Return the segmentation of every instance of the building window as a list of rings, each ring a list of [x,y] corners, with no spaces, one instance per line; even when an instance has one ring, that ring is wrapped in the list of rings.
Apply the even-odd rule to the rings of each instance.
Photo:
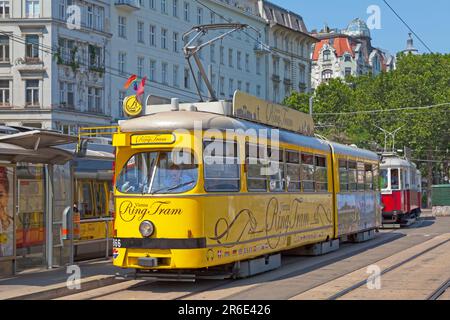
[[[189,16],[190,18],[190,6],[188,2],[184,2],[184,20],[186,21],[190,21]]]
[[[305,84],[306,82],[306,67],[304,65],[300,64],[299,67],[299,79],[300,83]]]
[[[233,79],[229,79],[229,96],[232,97],[234,92],[234,81]]]
[[[242,81],[239,80],[237,83],[237,90],[242,91]]]
[[[155,10],[156,8],[156,3],[155,5],[156,0],[149,0],[150,9],[151,9]]]
[[[161,31],[161,48],[163,49],[167,49],[167,29],[162,28]]]
[[[168,84],[168,64],[163,62],[162,65],[162,83],[164,84]]]
[[[10,60],[10,50],[9,37],[4,35],[0,35],[0,62],[9,62]]]
[[[278,102],[280,94],[279,84],[278,83],[274,83],[273,87],[274,95],[274,101],[277,102]]]
[[[89,45],[89,67],[92,68],[98,68],[103,66],[102,59],[102,48],[93,45]]]
[[[63,107],[72,108],[74,107],[74,100],[75,102],[74,95],[74,85],[75,84],[71,83],[60,82],[60,102]]]
[[[161,12],[165,14],[167,14],[167,1],[165,0],[161,0]]]
[[[10,2],[9,0],[7,1],[0,1],[0,18],[9,18],[10,16]]]
[[[225,78],[221,76],[219,80],[219,85],[220,95],[223,95],[221,96],[225,95],[224,91],[225,92],[224,86]]]
[[[250,84],[248,81],[246,84],[246,90],[244,90],[248,93],[250,93]]]
[[[138,21],[138,42],[140,43],[144,43],[144,22]]]
[[[26,35],[26,58],[37,59],[39,58],[39,36],[37,35]]]
[[[229,49],[228,52],[228,63],[229,67],[233,67],[233,49]]]
[[[126,73],[126,53],[124,52],[119,52],[119,59],[118,63],[119,71],[121,75],[125,75]]]
[[[137,66],[138,75],[141,79],[143,77],[144,71],[145,58],[143,57],[138,57]]]
[[[247,54],[245,56],[245,66],[246,72],[250,72],[250,56],[251,55]]]
[[[215,45],[213,44],[211,44],[210,49],[210,58],[212,63],[215,63],[216,62],[215,55]]]
[[[350,67],[346,67],[345,70],[345,77],[351,76],[352,74],[352,69]]]
[[[150,37],[149,42],[150,46],[156,46],[156,27],[154,25],[150,25]]]
[[[117,105],[119,112],[119,118],[125,118],[125,116],[123,112],[123,103],[127,95],[128,94],[124,91],[119,91],[119,95],[118,106]]]
[[[119,33],[119,37],[124,38],[126,38],[126,17],[120,16],[118,17],[119,21],[118,26]]]
[[[197,24],[200,25],[203,23],[203,9],[199,7],[197,9]]]
[[[224,65],[224,47],[222,46],[220,46],[220,64],[223,65]]]
[[[323,81],[327,81],[331,79],[333,75],[333,71],[328,69],[322,72],[322,79]]]
[[[280,62],[278,58],[274,58],[273,61],[273,71],[274,75],[278,76],[279,74],[279,66]]]
[[[150,60],[150,79],[151,81],[155,81],[155,82],[157,81],[156,76],[156,61],[154,60]]]
[[[8,80],[0,80],[0,105],[1,107],[10,106],[10,81]]]
[[[288,61],[284,61],[284,77],[285,79],[289,79],[291,78],[290,76],[291,72],[290,71],[291,67],[291,63]]]
[[[178,17],[178,0],[173,0],[173,15],[174,17]]]
[[[256,74],[261,75],[261,58],[262,57],[258,56],[256,58]]]
[[[179,87],[179,66],[175,65],[173,67],[173,84],[175,87]]]
[[[179,34],[176,32],[174,32],[173,35],[173,50],[174,52],[178,52],[179,48],[178,50],[178,42]]]
[[[31,18],[39,18],[40,14],[40,0],[26,0],[26,17]]]
[[[39,106],[39,80],[26,80],[26,106]]]
[[[256,88],[256,95],[259,97],[261,97],[261,85],[257,85]]]
[[[98,113],[102,113],[102,103],[101,105],[102,97],[102,89],[100,88],[88,87],[88,111],[91,112]]]
[[[242,70],[241,61],[241,52],[239,51],[237,51],[237,68],[238,70]]]
[[[331,59],[331,51],[329,50],[325,50],[323,53],[323,60],[326,61],[330,61]]]
[[[190,87],[190,70],[187,68],[185,68],[184,73],[184,87],[185,89],[189,89]]]

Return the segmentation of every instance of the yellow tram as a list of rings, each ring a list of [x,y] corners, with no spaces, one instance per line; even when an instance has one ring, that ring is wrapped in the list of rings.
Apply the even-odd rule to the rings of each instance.
[[[377,154],[354,147],[334,143],[313,136],[312,118],[302,113],[263,101],[237,91],[233,103],[221,101],[180,105],[175,98],[170,105],[147,106],[147,115],[124,121],[113,138],[113,144],[116,148],[114,248],[114,265],[125,268],[134,268],[141,274],[169,274],[173,272],[198,275],[209,270],[220,270],[230,275],[246,276],[275,268],[280,265],[280,253],[288,251],[292,253],[325,253],[328,248],[337,249],[340,240],[368,240],[381,223],[380,195],[378,184],[379,160]]]

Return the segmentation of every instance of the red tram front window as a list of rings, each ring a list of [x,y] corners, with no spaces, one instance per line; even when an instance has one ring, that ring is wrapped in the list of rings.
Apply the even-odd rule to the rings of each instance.
[[[400,184],[399,169],[391,169],[391,189],[394,190],[399,190],[400,188]]]

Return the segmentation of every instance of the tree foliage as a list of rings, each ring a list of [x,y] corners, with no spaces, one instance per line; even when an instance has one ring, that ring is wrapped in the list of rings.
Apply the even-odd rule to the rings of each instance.
[[[380,151],[384,148],[385,136],[377,126],[391,132],[400,127],[404,126],[397,134],[395,138],[395,149],[411,148],[413,152],[413,158],[420,159],[449,160],[450,135],[450,105],[426,109],[390,111],[375,113],[341,114],[347,112],[411,108],[422,107],[446,103],[450,103],[450,54],[405,55],[401,54],[398,58],[397,69],[390,72],[383,72],[377,76],[365,75],[357,77],[349,77],[344,80],[340,79],[333,79],[319,86],[314,93],[313,115],[316,126],[316,132],[332,140],[345,143],[353,143],[361,147]],[[309,112],[309,94],[295,93],[285,99],[284,104],[304,112]],[[320,115],[324,113],[338,113],[335,115]]]

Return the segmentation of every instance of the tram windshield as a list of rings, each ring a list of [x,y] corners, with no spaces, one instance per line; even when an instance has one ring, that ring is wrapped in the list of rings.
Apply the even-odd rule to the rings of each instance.
[[[133,155],[124,166],[118,178],[116,187],[119,192],[130,194],[170,194],[183,193],[193,189],[197,183],[198,175],[198,167],[194,160],[192,154],[184,152],[144,152]]]

